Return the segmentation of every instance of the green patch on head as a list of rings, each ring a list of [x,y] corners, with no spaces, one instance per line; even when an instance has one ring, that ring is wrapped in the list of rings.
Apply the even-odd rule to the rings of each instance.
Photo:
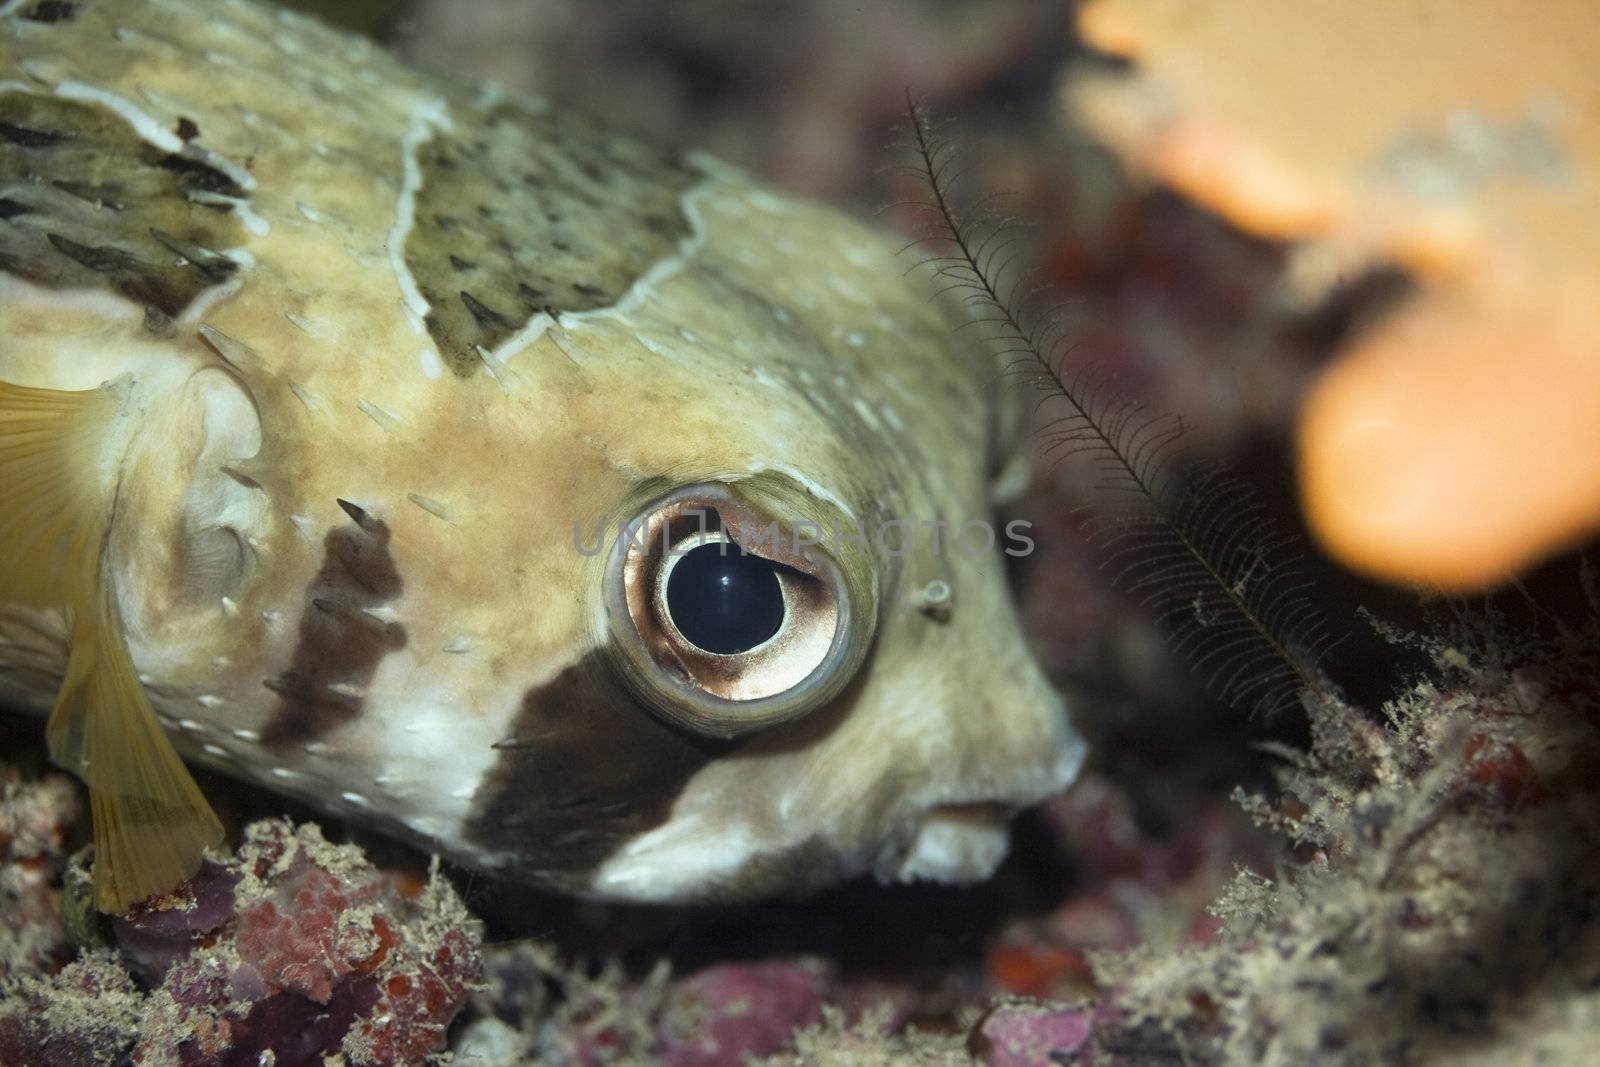
[[[0,270],[48,287],[104,289],[174,317],[199,293],[233,276],[239,265],[221,251],[244,244],[246,234],[234,209],[247,195],[237,182],[191,144],[198,131],[180,123],[184,149],[170,152],[142,138],[125,120],[104,106],[24,92],[0,92]]]
[[[673,253],[690,230],[679,200],[696,175],[664,154],[569,116],[508,105],[491,110],[481,124],[436,134],[417,153],[423,181],[416,193],[414,223],[405,246],[406,265],[430,306],[427,327],[454,373],[467,377],[480,363],[476,348],[493,349],[538,314],[581,311],[613,305],[653,263]]]

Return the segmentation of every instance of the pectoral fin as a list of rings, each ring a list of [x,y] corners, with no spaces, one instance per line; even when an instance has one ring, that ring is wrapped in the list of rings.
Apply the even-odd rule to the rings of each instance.
[[[166,737],[138,680],[130,658],[109,576],[104,573],[105,544],[115,494],[119,414],[127,390],[116,383],[83,393],[42,390],[0,383],[0,582],[0,599],[33,607],[65,609],[71,621],[69,655],[65,677],[47,726],[51,758],[80,776],[89,787],[96,848],[94,876],[97,907],[119,913],[147,897],[170,892],[197,871],[204,849],[222,842],[221,825]]]

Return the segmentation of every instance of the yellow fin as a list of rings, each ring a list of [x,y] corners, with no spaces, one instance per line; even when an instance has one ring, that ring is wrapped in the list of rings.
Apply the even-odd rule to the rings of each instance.
[[[120,405],[116,384],[87,392],[64,392],[0,384],[0,599],[33,607],[66,609],[71,620],[70,651],[64,681],[48,723],[48,743],[53,760],[80,776],[89,787],[96,848],[94,877],[98,908],[121,913],[140,900],[171,891],[197,871],[204,849],[222,842],[220,824],[163,731],[132,667],[109,578],[102,571],[115,487],[115,436]]]

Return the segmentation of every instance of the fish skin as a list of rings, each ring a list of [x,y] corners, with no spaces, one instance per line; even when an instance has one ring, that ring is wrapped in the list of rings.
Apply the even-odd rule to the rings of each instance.
[[[78,391],[128,373],[147,416],[120,468],[109,554],[134,664],[185,759],[407,837],[465,863],[575,892],[624,900],[728,899],[802,891],[857,874],[961,881],[986,876],[1004,852],[1004,816],[1070,784],[1085,753],[1062,704],[1026,651],[996,552],[973,557],[918,536],[905,556],[875,555],[867,575],[875,633],[869,655],[839,696],[802,718],[730,741],[694,736],[661,720],[614,677],[598,558],[576,550],[574,529],[627,523],[647,498],[688,483],[780,483],[826,512],[860,522],[989,520],[989,480],[1007,458],[1015,415],[994,368],[955,332],[961,321],[884,236],[826,208],[784,196],[709,158],[672,159],[553,108],[413,70],[375,46],[293,13],[245,2],[83,0],[64,21],[37,23],[18,2],[0,13],[0,59],[16,76],[1,85],[0,240],[0,381]],[[0,570],[0,700],[47,712],[64,663],[61,620],[6,604]],[[952,589],[947,615],[923,612],[917,595],[936,580]],[[440,189],[463,196],[462,220],[438,222]],[[519,158],[536,158],[539,184],[512,181]],[[458,271],[480,295],[449,304]],[[507,303],[542,268],[539,297]]]

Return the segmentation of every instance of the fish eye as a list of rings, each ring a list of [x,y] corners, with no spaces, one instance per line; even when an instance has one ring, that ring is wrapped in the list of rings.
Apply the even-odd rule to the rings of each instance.
[[[780,631],[786,612],[784,589],[777,570],[780,564],[751,554],[732,541],[721,537],[673,549],[656,583],[664,599],[664,617],[687,642],[704,651],[719,655],[743,654],[765,643]]]
[[[795,719],[821,706],[844,686],[860,661],[867,632],[852,618],[851,599],[840,566],[822,548],[794,538],[780,522],[760,513],[720,482],[688,486],[647,504],[621,532],[609,558],[605,578],[605,601],[615,660],[635,691],[650,707],[670,721],[705,736],[732,737]]]

